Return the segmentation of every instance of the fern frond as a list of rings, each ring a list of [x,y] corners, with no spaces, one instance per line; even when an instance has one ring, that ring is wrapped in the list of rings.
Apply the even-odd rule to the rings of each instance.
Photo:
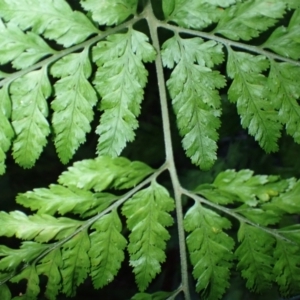
[[[47,246],[34,242],[22,242],[20,249],[11,249],[7,247],[0,245],[0,257],[5,257],[0,260],[0,275],[5,274],[1,270],[7,270],[11,272],[15,272],[18,268],[22,267],[26,264],[26,268],[21,268],[19,272],[9,281],[14,282],[18,282],[24,279],[27,281],[27,290],[25,295],[26,299],[36,299],[40,291],[39,283],[39,279],[37,269],[35,264],[31,264],[34,259],[44,251],[46,250]],[[0,299],[6,299],[5,297]],[[3,295],[0,293],[1,297]]]
[[[300,224],[295,224],[285,227],[281,228],[277,230],[279,234],[286,238],[294,244],[298,244],[300,247]]]
[[[55,218],[51,216],[45,214],[41,215],[35,214],[37,215],[28,216],[20,211],[13,211],[8,214],[8,213],[1,211],[0,214],[0,222],[7,225],[0,227],[0,236],[5,236],[10,237],[14,235],[19,238],[28,240],[33,239],[38,242],[47,242],[52,239],[60,240],[60,239],[64,238],[74,232],[82,223],[82,222],[67,218],[64,217],[60,218]]]
[[[107,207],[120,197],[105,193],[94,193],[71,185],[73,175],[67,171],[61,176],[60,181],[70,184],[69,188],[58,185],[50,185],[49,189],[41,188],[33,191],[18,195],[18,202],[34,210],[38,210],[38,214],[28,216],[18,210],[10,213],[0,212],[0,223],[8,225],[0,228],[0,235],[10,237],[14,235],[18,238],[35,240],[37,242],[25,242],[18,251],[4,246],[0,246],[0,263],[1,277],[5,276],[15,282],[28,278],[34,277],[33,283],[28,282],[26,297],[37,298],[38,292],[35,288],[39,285],[39,275],[44,275],[48,277],[45,294],[51,299],[56,299],[56,295],[61,292],[69,296],[75,295],[77,286],[83,282],[90,273],[95,287],[100,288],[112,281],[120,268],[124,257],[124,252],[127,242],[121,233],[122,225],[115,210],[108,214],[96,219],[92,223],[89,219],[91,227],[86,225],[88,223],[63,217],[57,218],[50,216],[58,213],[65,214],[71,212],[80,214],[84,217],[95,214]],[[85,161],[80,164],[86,169],[78,168],[75,163],[73,170],[82,171],[88,176],[90,186],[83,185],[88,189],[92,188],[96,189],[116,188],[125,189],[133,186],[154,170],[141,162],[132,162],[123,158],[98,157],[97,159]],[[166,212],[175,206],[162,187],[153,187],[153,197],[158,199],[163,211],[157,210],[160,226],[167,226],[171,224],[172,218]],[[168,235],[162,227],[163,238],[160,247],[164,249],[165,245],[165,240]],[[106,179],[108,173],[112,175],[108,182],[93,186],[100,180]],[[48,242],[51,240],[60,240],[60,243],[48,244],[39,244]],[[16,276],[11,276],[20,266],[22,271]],[[87,231],[88,227],[93,231],[90,235]],[[91,174],[98,177],[91,180]],[[74,231],[84,224],[81,230]]]
[[[255,37],[275,24],[280,17],[284,16],[286,5],[284,1],[270,0],[255,0],[251,1],[245,1],[232,6],[226,9],[222,15],[218,24],[213,31],[233,40],[237,40],[241,39],[247,41]]]
[[[94,193],[73,187],[69,188],[59,185],[51,184],[48,189],[44,188],[35,189],[25,193],[19,194],[16,199],[16,202],[35,211],[36,209],[39,214],[46,214],[53,215],[57,212],[62,215],[71,212],[75,214],[79,214],[84,217],[98,213],[102,211],[119,198],[120,197],[107,193]]]
[[[10,271],[14,271],[23,264],[27,264],[31,262],[45,250],[46,250],[48,246],[36,242],[28,241],[23,241],[19,249],[12,249],[3,245],[0,245],[0,257],[2,257],[0,264],[0,270],[3,271],[7,270]]]
[[[299,9],[294,11],[292,18],[290,20],[288,27],[281,26],[276,28],[272,33],[268,39],[261,45],[265,48],[270,49],[279,54],[283,56],[290,57],[296,60],[300,58],[300,25],[299,27],[300,21],[300,9]],[[300,8],[300,4],[299,7]]]
[[[77,162],[59,177],[59,183],[69,187],[75,187],[87,190],[92,188],[96,191],[101,191],[108,188],[124,189],[132,187],[139,183],[142,179],[153,172],[154,170],[145,164],[137,161],[131,162],[125,158],[121,157],[117,158],[112,158],[105,156],[101,156],[94,159],[84,160]]]
[[[269,95],[268,97],[269,99],[279,111],[277,119],[284,124],[286,128],[286,132],[294,138],[295,142],[300,143],[300,107],[297,100],[300,96],[300,87],[298,81],[297,81],[300,76],[300,72],[299,67],[294,66],[288,63],[279,63],[272,60],[270,62],[270,71],[268,79]],[[298,29],[300,29],[300,25]],[[300,42],[299,45],[300,48]]]
[[[295,179],[291,179],[287,182],[289,182],[289,186],[286,192],[281,194],[276,197],[270,202],[265,204],[266,209],[269,210],[278,210],[284,213],[293,214],[300,214],[300,205],[299,201],[300,187],[300,181],[296,181]]]
[[[219,173],[211,185],[205,184],[198,186],[195,191],[210,200],[216,203],[228,204],[237,201],[241,202],[253,207],[257,205],[259,201],[265,202],[270,201],[271,198],[277,196],[288,188],[289,184],[286,180],[282,180],[277,176],[255,175],[253,171],[245,169],[238,172],[232,170],[228,170]]]
[[[99,109],[100,121],[95,133],[99,135],[97,149],[98,157],[77,162],[60,175],[58,183],[17,195],[16,202],[33,211],[31,215],[20,211],[0,212],[0,235],[9,243],[20,242],[13,248],[0,244],[0,300],[36,300],[41,297],[52,300],[76,295],[78,286],[90,278],[95,289],[102,288],[114,281],[124,263],[131,266],[138,292],[130,291],[134,300],[162,300],[180,297],[190,299],[190,277],[187,270],[192,267],[196,290],[203,300],[220,300],[229,286],[232,266],[237,268],[251,292],[268,292],[277,287],[284,298],[300,293],[300,226],[297,217],[300,213],[300,179],[282,179],[278,176],[256,175],[249,170],[219,172],[212,184],[200,184],[193,193],[182,187],[177,166],[176,139],[172,138],[173,120],[169,113],[168,90],[183,148],[192,163],[205,170],[212,167],[217,158],[217,146],[222,104],[231,109],[221,97],[237,105],[242,124],[266,152],[277,151],[282,128],[300,145],[300,85],[300,0],[75,0],[0,0],[0,175],[4,173],[6,155],[11,147],[14,161],[25,168],[32,167],[39,157],[51,131],[58,156],[62,163],[68,163],[91,131],[95,105]],[[175,207],[180,257],[180,265],[175,272],[181,271],[181,283],[171,292],[160,291],[160,278],[152,291],[145,292],[160,272],[164,278],[163,264],[173,247],[166,248],[170,236],[168,228],[174,224],[173,211]],[[148,140],[148,133],[128,151],[130,156],[143,157],[157,166],[162,159],[157,154],[160,137],[165,141],[165,162],[156,170],[141,162],[119,157],[128,143],[134,141],[149,71],[155,71],[146,64],[154,61],[157,79],[146,98],[146,130],[154,135]],[[174,194],[176,204],[166,188],[156,182],[163,171],[169,171]],[[163,128],[158,135],[150,121],[157,121],[155,100],[159,97]],[[26,290],[9,291],[10,283],[17,283],[21,287],[24,281]],[[287,169],[280,162],[275,167],[285,177]],[[198,177],[198,172],[191,171],[184,181]],[[141,154],[145,140],[152,150]],[[225,128],[224,140],[225,144],[232,143]],[[232,81],[227,90],[225,75]],[[9,184],[0,194],[6,196]],[[125,247],[130,258],[125,262]],[[169,179],[161,176],[160,183]],[[116,292],[109,298],[118,298]],[[163,78],[171,74],[166,83]],[[206,174],[200,180],[205,183]],[[224,166],[223,161],[216,169]],[[51,109],[48,113],[48,99]],[[189,265],[185,243],[190,261]]]
[[[93,216],[101,212],[102,212],[112,204],[118,200],[121,197],[110,193],[106,193],[100,192],[102,193],[95,193],[93,196],[94,200],[93,203],[89,202],[90,203],[86,202],[87,204],[87,209],[84,211],[82,211],[81,204],[77,203],[79,204],[75,207],[74,213],[82,214],[81,215],[81,217],[84,218],[88,217]]]
[[[226,209],[223,211],[237,218],[241,224],[238,233],[238,240],[240,244],[235,252],[235,256],[239,261],[236,267],[242,272],[242,277],[246,279],[246,284],[247,288],[255,292],[262,292],[271,288],[273,281],[276,281],[279,286],[281,293],[285,296],[294,295],[298,293],[299,271],[299,263],[300,259],[299,255],[300,235],[299,225],[296,225],[276,230],[258,226],[258,224],[264,226],[277,223],[281,220],[282,215],[287,213],[294,214],[299,214],[300,210],[299,203],[299,190],[300,186],[299,182],[294,179],[282,180],[276,176],[253,176],[253,172],[248,170],[244,170],[237,172],[228,170],[219,174],[212,185],[206,184],[200,185],[195,191],[213,202],[225,204],[232,203],[239,201],[245,203],[230,212]],[[197,240],[194,235],[191,240]],[[244,216],[245,217],[239,217],[238,213]]]
[[[170,297],[173,295],[173,292],[166,292],[160,291],[152,294],[144,293],[138,293],[134,295],[131,299],[132,300],[159,300],[174,299]]]
[[[229,100],[232,102],[237,103],[238,112],[241,117],[241,123],[244,128],[248,128],[248,132],[257,140],[262,148],[267,152],[278,151],[278,146],[277,142],[280,135],[280,131],[282,126],[278,120],[277,113],[272,102],[268,99],[265,87],[267,84],[267,80],[265,76],[260,74],[269,67],[269,63],[264,56],[254,56],[250,54],[242,52],[238,52],[228,48],[229,55],[227,65],[227,72],[229,77],[233,78],[233,81],[228,92]]]
[[[33,32],[29,31],[25,33],[21,30],[14,24],[9,23],[1,28],[0,29],[0,63],[5,64],[11,62],[13,67],[19,69],[23,69],[32,65],[38,61],[42,58],[48,55],[56,53],[39,35]]]
[[[128,141],[133,141],[135,136],[134,131],[138,126],[136,118],[140,113],[140,105],[143,98],[143,89],[146,85],[148,72],[144,67],[143,62],[149,62],[155,60],[155,53],[154,49],[148,42],[148,37],[144,34],[130,28],[127,33],[121,34],[115,34],[108,37],[106,41],[99,42],[93,49],[93,59],[96,63],[98,68],[94,82],[96,90],[98,91],[102,98],[100,105],[100,110],[103,111],[97,131],[100,136],[97,151],[101,155],[118,156],[125,146]]]
[[[170,79],[166,83],[171,96],[173,106],[177,119],[177,123],[180,133],[183,138],[182,143],[187,155],[191,158],[192,162],[205,170],[210,168],[216,159],[216,151],[217,147],[216,142],[218,138],[217,130],[220,125],[220,97],[217,90],[225,85],[224,77],[216,71],[210,70],[214,65],[223,61],[223,53],[220,45],[212,41],[204,43],[201,38],[183,39],[178,36],[180,35],[176,35],[165,42],[162,47],[162,57],[164,65],[170,68],[176,68],[172,71]]]
[[[97,22],[101,25],[111,25],[118,24],[122,22],[127,19],[130,15],[134,15],[136,12],[138,0],[121,0],[117,1],[105,0],[100,1],[94,0],[81,0],[80,3],[84,9],[90,11],[92,16],[93,20]]]
[[[14,276],[11,280],[11,282],[19,282],[24,279],[26,279],[27,283],[27,287],[26,292],[24,295],[25,300],[26,299],[36,299],[40,292],[40,282],[38,274],[35,265],[30,265],[25,269],[21,271],[18,275]]]
[[[168,213],[174,209],[174,200],[169,195],[168,191],[163,187],[153,181],[149,187],[138,192],[122,206],[122,211],[127,219],[127,224],[130,231],[128,249],[130,256],[130,264],[133,268],[136,277],[136,281],[140,291],[144,291],[152,280],[161,270],[161,263],[164,262],[166,257],[164,251],[166,247],[166,241],[171,237],[165,227],[173,225],[173,218]]]
[[[63,280],[62,285],[62,292],[69,296],[74,296],[76,293],[76,288],[86,279],[88,274],[90,270],[90,259],[88,253],[91,245],[90,241],[89,236],[86,230],[78,233],[63,245],[63,248],[61,252],[63,264],[61,271],[61,275]]]
[[[212,184],[203,184],[197,187],[195,191],[196,193],[201,195],[213,202],[224,205],[229,204],[237,204],[239,205],[234,211],[244,216],[249,220],[257,224],[265,226],[277,223],[281,220],[282,215],[284,211],[279,209],[275,204],[278,197],[285,196],[290,188],[291,188],[289,182],[281,179],[277,176],[253,175],[253,171],[247,170],[242,170],[238,172],[231,170],[227,170],[224,172],[219,173]]]
[[[163,0],[163,10],[166,20],[174,22],[183,27],[189,28],[200,29],[204,28],[213,23],[217,22],[220,18],[223,12],[219,7],[226,7],[236,2],[236,0],[215,0],[211,1],[207,0],[200,1],[196,0],[179,0],[181,1]]]
[[[72,11],[72,10],[67,2],[63,0],[38,0],[34,1],[30,0],[0,0],[0,16],[6,21],[13,25],[16,25],[23,30],[31,28],[34,33],[39,34],[43,34],[46,38],[54,40],[66,47],[76,44],[83,41],[92,34],[100,32],[85,15],[78,11]]]
[[[295,8],[293,9],[300,8],[300,4],[298,0],[284,0],[284,2],[286,2],[289,8]]]
[[[117,213],[114,209],[112,212],[104,216],[92,225],[91,229],[96,229],[90,234],[91,246],[89,251],[89,255],[91,259],[91,275],[93,282],[95,288],[100,288],[106,285],[112,281],[121,267],[121,264],[125,257],[124,254],[124,250],[127,244],[126,240],[121,233],[122,225]]]
[[[8,88],[9,87],[5,86],[0,89],[0,175],[4,174],[5,170],[5,163],[6,155],[5,153],[7,152],[11,145],[11,141],[14,136],[14,131],[10,122],[9,123],[9,119],[11,115],[11,104],[8,92]]]
[[[300,278],[300,249],[299,245],[292,244],[287,242],[283,240],[277,239],[276,243],[276,247],[274,253],[275,263],[274,268],[274,272],[276,277],[276,281],[279,286],[281,295],[285,297],[292,295],[296,295],[300,293],[300,284],[299,286]]]
[[[61,287],[62,276],[60,270],[62,266],[63,261],[62,260],[61,249],[57,248],[50,252],[49,254],[42,258],[37,266],[37,271],[39,275],[43,275],[48,277],[46,288],[44,293],[47,298],[51,300],[55,300],[57,295],[60,291]]]
[[[273,237],[259,228],[248,225],[244,223],[241,223],[238,233],[238,241],[241,243],[235,252],[235,254],[239,261],[237,265],[238,270],[240,270],[243,278],[246,279],[246,284],[247,288],[255,292],[261,292],[269,289],[274,278],[272,267],[274,263],[274,259],[272,256],[273,248],[275,241]]]
[[[87,132],[91,131],[90,123],[93,118],[93,107],[97,101],[97,95],[93,88],[87,79],[91,74],[91,64],[89,58],[89,49],[85,48],[81,53],[71,54],[65,56],[54,64],[51,68],[51,74],[55,77],[61,78],[54,84],[55,95],[56,97],[51,106],[54,111],[52,122],[55,136],[54,140],[58,155],[63,163],[68,163],[73,156],[79,145],[85,142]]]
[[[202,207],[199,202],[196,202],[186,213],[184,221],[184,227],[187,232],[190,232],[186,239],[187,244],[190,255],[191,262],[194,268],[193,273],[194,278],[197,280],[196,287],[196,291],[201,293],[205,299],[211,300],[218,299],[224,294],[229,285],[230,269],[232,265],[231,261],[233,258],[232,250],[234,245],[234,240],[222,231],[231,227],[231,223],[227,219],[223,218],[212,210]]]
[[[13,143],[13,155],[16,162],[25,168],[29,168],[33,166],[40,155],[47,142],[47,137],[50,132],[49,124],[46,118],[48,114],[48,107],[46,99],[51,95],[52,89],[48,78],[46,66],[42,69],[28,73],[22,77],[18,78],[12,83],[10,88],[12,105],[12,125],[16,134],[16,138]]]
[[[202,0],[204,1],[202,2],[209,3],[218,7],[227,7],[239,1],[237,0]]]
[[[0,287],[0,295],[3,300],[11,300],[11,293],[7,285],[6,284],[2,284]]]

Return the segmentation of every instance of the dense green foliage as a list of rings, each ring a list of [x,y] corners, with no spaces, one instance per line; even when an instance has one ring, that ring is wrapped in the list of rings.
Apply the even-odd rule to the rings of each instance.
[[[300,295],[300,183],[299,176],[300,110],[300,2],[296,0],[140,0],[0,0],[0,175],[9,174],[12,161],[25,169],[38,167],[40,157],[52,141],[61,164],[69,164],[55,183],[26,192],[18,190],[16,210],[0,210],[0,299],[63,299],[76,296],[81,286],[89,284],[96,290],[103,290],[113,284],[119,291],[118,298],[145,299],[242,299],[230,292],[238,281],[251,293],[274,293],[283,297]],[[280,163],[265,171],[269,175],[256,175],[243,160],[249,152],[254,158],[258,150],[248,140],[252,137],[268,155],[260,153],[262,159],[279,150]],[[135,278],[136,286],[122,295],[122,285],[117,279],[123,267],[130,267],[130,276],[122,274],[122,281],[128,284]],[[93,153],[74,162],[81,146],[96,136],[98,141],[87,145]],[[226,142],[228,131],[232,136],[226,155],[222,152],[222,136]],[[230,126],[236,122],[234,107],[239,117],[238,131],[232,132]],[[175,271],[171,274],[166,271],[169,255]],[[111,288],[106,299],[115,299],[116,295]],[[248,141],[246,151],[239,144],[243,139]],[[167,288],[162,282],[165,276],[171,283]],[[164,147],[158,141],[163,134]],[[160,115],[154,110],[160,106]]]

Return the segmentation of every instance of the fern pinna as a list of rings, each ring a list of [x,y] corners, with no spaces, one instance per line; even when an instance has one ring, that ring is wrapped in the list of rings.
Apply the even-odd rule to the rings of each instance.
[[[14,162],[25,168],[33,168],[51,136],[60,160],[64,165],[70,162],[92,128],[95,112],[101,116],[95,132],[99,137],[95,158],[78,161],[61,174],[56,184],[19,194],[15,202],[34,212],[29,214],[18,210],[0,213],[0,236],[21,239],[18,249],[5,245],[7,238],[0,246],[0,298],[5,300],[16,299],[60,299],[62,295],[75,297],[78,287],[90,278],[94,289],[100,289],[114,281],[123,264],[130,265],[136,282],[136,292],[129,296],[133,299],[221,299],[229,288],[233,274],[239,274],[249,291],[259,294],[277,287],[280,295],[286,297],[300,295],[300,229],[297,216],[300,212],[300,180],[272,175],[256,175],[248,169],[221,171],[211,183],[202,183],[188,189],[179,180],[174,158],[168,101],[172,107],[184,151],[192,163],[202,170],[209,170],[217,159],[218,139],[224,98],[236,106],[241,125],[267,153],[277,151],[282,131],[300,144],[300,108],[298,102],[300,95],[300,2],[296,0],[166,0],[159,1],[118,0],[0,0],[0,173],[5,174],[7,152],[11,149]],[[159,98],[152,98],[152,106],[160,105],[165,147],[165,161],[158,169],[120,156],[128,142],[134,141],[151,64],[155,66]],[[166,292],[151,286],[154,279],[163,272],[167,246],[177,227],[181,279]],[[165,185],[160,174],[170,174],[171,185]],[[20,292],[16,287],[23,279],[27,287]]]

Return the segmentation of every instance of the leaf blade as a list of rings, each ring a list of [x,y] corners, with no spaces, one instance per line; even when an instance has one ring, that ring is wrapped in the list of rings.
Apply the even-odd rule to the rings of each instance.
[[[246,285],[248,289],[257,292],[267,291],[270,287],[274,277],[272,270],[272,266],[274,262],[272,255],[274,240],[270,235],[259,229],[243,223],[241,223],[238,233],[238,239],[241,243],[235,252],[236,257],[240,259],[236,269],[241,270],[242,277],[246,279]]]
[[[97,22],[101,25],[109,25],[119,24],[125,20],[131,15],[133,15],[136,13],[137,5],[137,0],[121,0],[117,2],[113,2],[109,0],[104,0],[100,1],[94,0],[81,0],[80,2],[82,7],[86,10],[91,11],[93,20]]]
[[[93,106],[95,106],[98,100],[95,92],[88,79],[91,74],[91,65],[89,59],[89,52],[87,47],[81,53],[71,54],[65,56],[54,64],[51,68],[51,73],[56,77],[61,78],[54,84],[55,94],[55,98],[50,105],[54,111],[52,123],[54,130],[54,141],[59,158],[65,165],[71,159],[78,148],[80,144],[84,143],[86,139],[86,135],[91,129],[90,123],[93,118]]]
[[[91,247],[89,251],[89,255],[91,259],[91,275],[95,289],[101,288],[111,282],[117,274],[125,257],[124,252],[127,242],[121,233],[122,225],[117,213],[114,209],[112,212],[104,216],[92,225],[91,229],[96,229],[90,234],[91,242]]]
[[[232,251],[234,244],[233,239],[223,232],[223,229],[227,229],[231,227],[231,223],[226,219],[221,217],[216,213],[209,209],[204,208],[197,201],[187,212],[184,219],[184,229],[188,232],[190,232],[186,239],[187,245],[189,251],[191,262],[193,266],[193,277],[197,280],[196,287],[196,291],[209,300],[220,299],[225,292],[229,285],[230,270],[232,263],[233,256]]]
[[[169,195],[167,190],[155,182],[152,182],[150,187],[138,192],[122,206],[122,213],[127,217],[127,225],[130,230],[128,250],[130,255],[130,264],[133,268],[135,275],[136,281],[140,291],[144,291],[152,280],[161,270],[161,264],[166,258],[164,251],[166,247],[166,241],[171,237],[165,227],[173,225],[173,219],[168,212],[174,209],[174,200]]]
[[[212,41],[204,43],[200,38],[185,39],[175,36],[164,43],[162,47],[162,57],[164,65],[173,68],[176,63],[176,66],[167,82],[167,86],[172,100],[173,108],[175,112],[180,135],[183,137],[182,142],[183,147],[191,161],[204,170],[210,169],[216,159],[217,142],[218,136],[217,130],[220,126],[220,97],[216,89],[223,87],[225,83],[224,77],[216,71],[211,70],[211,67],[219,63],[223,60],[223,53],[220,45]],[[206,126],[209,122],[210,126]]]
[[[246,53],[233,51],[229,47],[229,56],[227,64],[227,73],[233,80],[228,92],[229,100],[234,103],[237,103],[238,112],[241,117],[241,123],[244,128],[248,128],[249,134],[255,137],[255,139],[259,144],[267,153],[278,151],[278,140],[281,134],[280,133],[282,126],[278,121],[276,109],[271,101],[267,97],[265,87],[267,83],[267,80],[265,76],[261,74],[263,70],[268,69],[268,62],[264,56],[254,56]]]
[[[0,15],[6,20],[13,24],[19,26],[23,31],[31,27],[33,31],[38,34],[42,34],[47,38],[55,40],[59,43],[66,47],[82,42],[89,36],[94,33],[98,33],[98,29],[94,27],[94,26],[84,14],[78,11],[72,11],[67,2],[60,0],[40,0],[36,1],[28,0],[0,0]]]
[[[48,107],[46,99],[51,95],[51,85],[48,78],[46,67],[39,70],[31,72],[15,80],[12,84],[10,89],[12,104],[12,125],[16,134],[16,138],[13,143],[13,157],[18,164],[25,168],[31,168],[35,163],[47,142],[47,137],[50,132],[49,124],[46,118],[48,115]]]
[[[128,142],[132,142],[135,137],[134,131],[138,126],[137,117],[140,113],[140,105],[143,98],[143,89],[147,81],[148,72],[142,62],[149,62],[154,60],[155,56],[154,48],[148,42],[148,37],[144,34],[131,28],[127,33],[110,35],[106,41],[99,42],[93,49],[93,59],[96,63],[98,67],[94,81],[95,87],[102,98],[100,105],[100,109],[103,113],[96,131],[100,135],[98,143],[97,152],[100,155],[108,155],[114,157],[118,156]]]
[[[75,163],[73,167],[71,167],[59,177],[59,183],[60,183],[69,187],[75,187],[86,190],[93,189],[96,191],[101,191],[110,187],[118,189],[130,188],[140,182],[145,177],[153,172],[154,170],[145,164],[137,161],[131,162],[127,159],[122,157],[114,158],[106,156],[100,156],[95,159],[84,160],[80,162]]]

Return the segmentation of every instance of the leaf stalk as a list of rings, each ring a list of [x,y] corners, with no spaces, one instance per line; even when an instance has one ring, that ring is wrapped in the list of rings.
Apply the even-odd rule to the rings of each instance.
[[[181,187],[178,177],[174,158],[171,134],[169,113],[167,99],[167,95],[164,76],[159,40],[157,32],[159,22],[154,15],[150,1],[149,1],[144,13],[149,25],[150,34],[154,48],[157,52],[157,56],[155,62],[158,84],[160,101],[162,118],[166,161],[170,175],[176,204],[176,211],[179,242],[182,288],[186,300],[190,300],[189,284],[188,277],[187,255],[185,239],[185,234],[183,224],[182,198]]]

